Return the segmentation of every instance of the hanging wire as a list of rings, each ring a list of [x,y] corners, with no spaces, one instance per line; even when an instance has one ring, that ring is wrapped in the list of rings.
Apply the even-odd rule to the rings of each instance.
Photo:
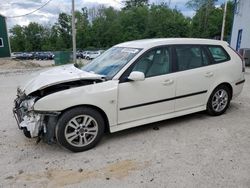
[[[38,8],[28,13],[22,15],[12,16],[6,16],[6,18],[15,18],[27,16],[34,13],[39,10],[46,6],[46,5],[52,1],[53,0],[48,0],[47,2]]]

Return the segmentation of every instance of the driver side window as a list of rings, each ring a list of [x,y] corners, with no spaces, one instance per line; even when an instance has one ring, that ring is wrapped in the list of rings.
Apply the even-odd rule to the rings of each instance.
[[[154,49],[150,51],[143,55],[141,59],[136,63],[132,71],[139,71],[144,73],[145,75],[145,77],[151,77],[166,74],[171,72],[170,53],[170,52],[169,48],[165,47],[161,48]]]

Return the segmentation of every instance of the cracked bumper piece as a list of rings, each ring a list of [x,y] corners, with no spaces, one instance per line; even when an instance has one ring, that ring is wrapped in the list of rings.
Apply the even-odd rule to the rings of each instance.
[[[43,117],[43,116],[39,114],[34,114],[30,116],[24,116],[23,119],[22,123],[21,121],[19,125],[21,129],[27,129],[25,130],[29,131],[31,138],[37,137],[39,134],[39,133],[43,128],[43,123],[42,125],[43,119],[42,121]]]
[[[29,138],[33,138],[37,137],[39,141],[42,137],[42,139],[49,144],[51,144],[55,142],[55,128],[58,116],[61,113],[57,112],[41,112],[35,111],[31,112],[24,116],[20,116],[20,114],[18,110],[14,108],[13,111],[16,120],[18,125],[19,129],[23,130],[25,136]]]
[[[13,112],[15,118],[19,129],[23,131],[24,135],[29,138],[33,138],[37,137],[39,141],[42,139],[46,142],[49,143],[53,143],[55,140],[55,128],[57,121],[60,112],[54,111],[35,111],[34,109],[34,105],[39,98],[40,97],[34,96],[26,96],[26,94],[19,89],[17,91],[17,97],[14,101],[14,105]]]

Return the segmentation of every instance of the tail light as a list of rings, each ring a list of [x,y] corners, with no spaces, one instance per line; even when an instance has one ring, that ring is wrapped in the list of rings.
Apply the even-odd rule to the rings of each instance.
[[[242,62],[242,72],[245,72],[245,63],[242,53],[241,55],[238,51],[234,50],[231,46],[229,46],[240,58]]]

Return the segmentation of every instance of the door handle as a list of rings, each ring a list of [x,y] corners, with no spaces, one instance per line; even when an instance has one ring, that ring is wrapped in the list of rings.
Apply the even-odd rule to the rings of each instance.
[[[168,80],[164,80],[162,84],[165,85],[170,85],[174,83],[174,80],[170,79],[166,79]]]
[[[207,77],[212,77],[214,75],[213,72],[206,72],[205,75]]]

